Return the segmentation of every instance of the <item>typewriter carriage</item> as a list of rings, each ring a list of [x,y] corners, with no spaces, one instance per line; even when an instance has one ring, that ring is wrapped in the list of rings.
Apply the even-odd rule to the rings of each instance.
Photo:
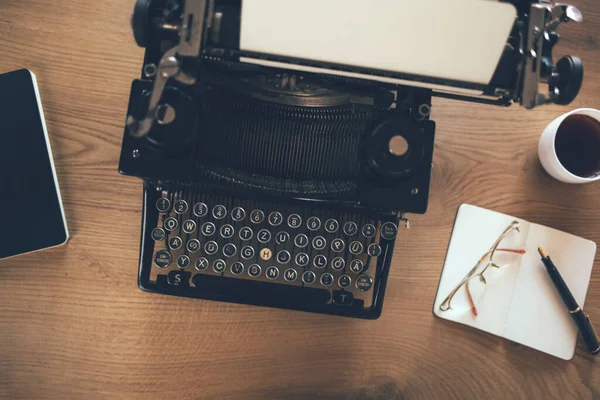
[[[242,6],[241,0],[138,0],[132,19],[136,40],[141,47],[151,47],[153,43],[161,43],[159,52],[163,53],[175,46],[180,62],[188,58],[229,60],[234,63],[250,57],[287,64],[288,68],[305,67],[322,67],[324,74],[334,74],[336,70],[351,72],[362,72],[367,78],[398,77],[403,78],[404,85],[434,88],[434,95],[501,105],[507,105],[514,101],[529,109],[545,103],[568,104],[579,89],[583,72],[580,60],[571,56],[576,66],[572,68],[557,68],[552,59],[552,49],[559,39],[557,29],[564,22],[582,22],[582,15],[576,7],[564,4],[553,5],[549,0],[502,0],[501,3],[512,4],[516,11],[516,17],[511,31],[506,40],[505,49],[497,63],[497,68],[489,84],[483,87],[430,76],[409,75],[398,73],[402,71],[371,71],[352,68],[346,65],[298,59],[292,59],[266,54],[249,54],[240,49]],[[461,89],[482,89],[482,95],[475,97],[465,95]],[[539,85],[547,86],[548,90],[540,92]]]

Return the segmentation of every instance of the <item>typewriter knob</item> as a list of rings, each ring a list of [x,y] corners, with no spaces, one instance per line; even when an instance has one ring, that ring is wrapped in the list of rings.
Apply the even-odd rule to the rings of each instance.
[[[553,68],[552,52],[554,47],[558,42],[560,37],[557,32],[554,31],[545,33],[543,45],[542,49],[541,66],[541,76],[546,79],[547,79],[551,76]]]
[[[421,139],[424,135],[423,131],[416,122],[404,117],[395,117],[383,122],[377,127],[367,139],[366,144],[366,149],[367,163],[370,168],[379,175],[390,178],[400,179],[408,177],[421,166],[424,155],[424,145]]]
[[[583,65],[581,61],[578,57],[570,56],[564,56],[557,62],[555,70],[549,83],[551,96],[552,94],[554,103],[561,105],[568,105],[575,99],[578,94],[582,84],[583,78]]]
[[[150,13],[152,0],[137,0],[135,5],[133,14],[131,20],[131,24],[136,42],[140,47],[144,47],[148,46],[151,27],[151,20]]]
[[[156,109],[155,116],[156,123],[154,123],[152,128],[147,137],[149,144],[155,149],[166,152],[170,154],[179,154],[190,149],[190,145],[195,141],[199,126],[199,108],[195,101],[188,95],[179,89],[170,86],[165,89],[161,103]],[[150,94],[145,95],[143,103],[147,106]]]
[[[179,31],[181,15],[180,4],[178,1],[168,0],[137,0],[134,9],[131,20],[131,24],[136,42],[140,47],[145,48],[153,41],[153,35],[168,35],[172,36]]]

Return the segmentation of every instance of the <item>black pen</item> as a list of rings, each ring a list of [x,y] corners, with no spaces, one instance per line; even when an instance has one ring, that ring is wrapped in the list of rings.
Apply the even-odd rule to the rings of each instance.
[[[578,327],[587,346],[594,355],[600,353],[600,340],[594,328],[591,323],[589,318],[577,303],[562,277],[550,258],[540,245],[538,249],[548,273],[575,322]]]

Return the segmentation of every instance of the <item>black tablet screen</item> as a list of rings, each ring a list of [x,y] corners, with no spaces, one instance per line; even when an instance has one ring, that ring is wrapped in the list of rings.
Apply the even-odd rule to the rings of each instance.
[[[34,76],[27,69],[0,75],[0,209],[2,213],[2,228],[0,232],[0,259],[16,255],[59,245],[67,241],[68,236],[48,140]]]

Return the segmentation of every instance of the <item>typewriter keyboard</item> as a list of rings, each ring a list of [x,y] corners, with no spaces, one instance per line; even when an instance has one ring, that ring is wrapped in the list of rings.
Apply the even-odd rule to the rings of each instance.
[[[342,305],[361,298],[366,308],[372,304],[372,294],[377,272],[377,260],[388,252],[386,243],[393,243],[398,228],[394,222],[382,222],[365,214],[289,205],[207,194],[163,191],[155,203],[158,219],[155,226],[145,230],[154,243],[150,281],[165,280],[169,286],[196,287],[196,275],[209,275],[235,278],[240,280],[268,282],[284,285],[325,289],[331,293],[330,303]]]

